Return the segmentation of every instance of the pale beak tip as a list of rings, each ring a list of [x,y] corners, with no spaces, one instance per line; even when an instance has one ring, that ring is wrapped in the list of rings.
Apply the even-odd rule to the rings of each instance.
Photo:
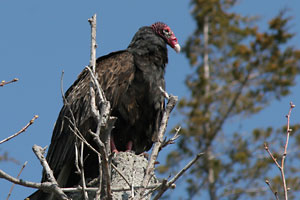
[[[179,44],[177,44],[174,46],[174,50],[178,53],[180,52],[181,48]]]

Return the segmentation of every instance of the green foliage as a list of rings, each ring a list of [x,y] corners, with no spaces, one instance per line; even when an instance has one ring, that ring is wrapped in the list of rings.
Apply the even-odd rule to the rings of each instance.
[[[287,16],[286,11],[282,11],[275,17],[269,21],[268,29],[262,33],[255,24],[256,17],[245,17],[230,11],[235,4],[236,0],[191,0],[192,15],[197,25],[196,29],[188,39],[184,48],[185,53],[194,71],[186,79],[186,85],[190,92],[190,97],[179,102],[178,108],[186,117],[186,119],[176,151],[170,153],[165,166],[160,167],[162,173],[166,172],[182,160],[189,158],[202,151],[207,152],[207,156],[190,171],[186,179],[189,199],[207,192],[211,199],[227,198],[232,199],[261,197],[261,195],[272,196],[264,182],[266,176],[273,178],[274,183],[278,190],[282,190],[277,174],[269,174],[275,166],[264,150],[263,144],[266,140],[275,150],[279,148],[285,139],[283,134],[279,134],[271,127],[265,129],[254,127],[252,133],[237,132],[231,133],[224,129],[230,118],[236,121],[257,113],[263,109],[273,100],[288,95],[292,86],[295,85],[295,79],[300,71],[300,51],[288,43],[295,35],[289,32],[288,27],[291,18]],[[299,191],[300,181],[298,177],[293,176],[287,181],[293,184],[293,192]],[[204,76],[204,62],[203,57],[207,52],[209,57],[209,77]],[[290,143],[299,150],[300,137],[297,135],[294,143]],[[208,24],[209,30],[208,37],[204,38],[203,30]],[[208,39],[208,52],[204,50],[204,42]],[[287,165],[291,164],[288,169],[292,169],[294,159],[290,159]],[[299,131],[299,125],[295,125],[294,129]],[[292,158],[299,158],[298,154]],[[279,142],[278,138],[284,139]]]

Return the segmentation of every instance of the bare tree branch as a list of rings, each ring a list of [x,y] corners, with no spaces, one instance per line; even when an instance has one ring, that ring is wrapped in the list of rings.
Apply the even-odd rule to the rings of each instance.
[[[97,79],[96,70],[95,72],[96,64],[96,50],[97,46],[96,41],[96,13],[93,17],[88,20],[91,26],[91,46],[90,65],[85,69],[89,70],[91,77],[90,91],[91,107],[92,114],[93,114],[97,121],[97,126],[96,133],[93,133],[90,129],[89,133],[93,136],[93,139],[96,143],[99,148],[101,156],[103,173],[105,179],[107,198],[112,200],[111,189],[110,170],[110,166],[108,160],[108,155],[107,148],[101,140],[100,137],[101,127],[107,127],[110,116],[110,102],[106,100],[105,95]],[[96,93],[100,100],[97,105],[96,98]],[[103,177],[99,176],[99,180]],[[110,150],[110,143],[105,145],[109,145]],[[106,135],[105,138],[109,138]]]
[[[15,178],[9,175],[0,169],[0,178],[2,178],[10,182],[27,187],[33,188],[42,189],[46,191],[51,191],[52,183],[48,182],[38,183],[27,181],[23,181],[25,180]]]
[[[85,173],[84,170],[84,157],[83,159],[84,151],[84,143],[82,140],[80,145],[81,149],[80,153],[80,157],[79,161],[80,159],[79,165],[80,163],[80,172],[82,183],[82,191],[84,198],[84,200],[88,200],[88,195],[86,191]]]
[[[90,62],[89,66],[90,66],[94,74],[95,74],[96,58],[96,50],[97,46],[96,41],[96,27],[97,23],[96,14],[95,14],[90,18],[88,20],[89,24],[90,22],[91,30],[91,47]]]
[[[278,192],[273,190],[270,184],[269,180],[266,179],[265,182],[267,184],[274,195],[276,199],[277,200],[279,200],[278,196]]]
[[[175,133],[173,137],[168,140],[166,140],[166,137],[163,143],[161,148],[163,148],[170,144],[174,144],[175,143],[175,139],[176,140],[180,137],[179,132],[181,129],[181,127],[179,127],[175,129]]]
[[[35,145],[33,146],[33,150],[35,154],[40,161],[44,169],[46,174],[47,174],[47,177],[52,184],[53,188],[53,191],[56,197],[62,200],[69,200],[69,198],[67,196],[61,189],[58,185],[58,184],[51,169],[50,168],[44,156],[45,150],[47,148],[42,148],[42,147]]]
[[[50,182],[37,183],[28,181],[23,181],[25,180],[15,178],[9,175],[0,169],[0,178],[2,178],[10,182],[27,187],[39,189],[49,193],[53,192],[57,192],[56,189],[59,188],[57,184]],[[60,195],[56,197],[61,200],[71,200],[67,198],[64,197],[66,196],[60,196]]]
[[[175,183],[177,179],[181,177],[197,160],[203,155],[205,154],[203,153],[198,153],[195,158],[192,160],[181,170],[169,181],[163,181],[163,182],[160,187],[160,189],[158,193],[153,199],[153,200],[157,200],[161,197],[164,192],[170,188],[174,188],[177,186],[173,183]]]
[[[286,184],[286,181],[284,169],[285,160],[287,155],[287,151],[289,140],[290,133],[292,132],[292,129],[290,129],[290,118],[292,110],[296,106],[291,102],[290,101],[290,106],[288,114],[286,116],[287,120],[286,139],[285,145],[284,148],[284,152],[281,159],[281,164],[279,164],[277,160],[270,151],[268,146],[265,142],[264,145],[264,147],[280,171],[283,185],[284,194],[285,200],[288,200],[288,191],[289,189]],[[266,180],[266,183],[270,188],[272,192],[275,196],[277,199],[277,192],[274,192],[272,189],[268,180]]]
[[[7,82],[3,80],[3,81],[0,82],[0,87],[4,87],[3,86],[11,83],[16,82],[20,79],[17,78],[12,79],[11,81],[7,81]]]
[[[109,199],[112,199],[111,192],[111,187],[110,183],[111,183],[110,179],[110,175],[109,168],[108,158],[105,147],[103,143],[100,139],[99,135],[96,134],[91,131],[88,132],[93,136],[93,139],[96,143],[99,148],[101,156],[102,156],[102,165],[104,173],[105,181],[106,185],[106,189],[107,195]],[[101,176],[100,178],[102,178]]]
[[[20,176],[23,170],[27,164],[29,162],[26,161],[23,165],[21,169],[16,178],[18,179]],[[15,185],[15,183],[13,183],[11,187],[8,195],[6,199],[7,200],[10,198],[12,192]]]
[[[39,118],[38,117],[38,115],[35,115],[29,122],[29,123],[24,126],[21,130],[14,134],[8,137],[1,141],[0,140],[0,144],[1,144],[8,141],[9,140],[17,136],[23,132],[25,132],[28,127],[34,123],[35,119]]]

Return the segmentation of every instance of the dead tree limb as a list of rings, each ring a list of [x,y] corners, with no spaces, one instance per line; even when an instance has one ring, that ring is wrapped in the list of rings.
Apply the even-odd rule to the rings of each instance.
[[[61,189],[58,185],[58,184],[51,169],[48,164],[45,157],[44,158],[45,148],[39,147],[41,146],[34,145],[33,148],[33,150],[35,154],[40,161],[41,164],[47,175],[48,179],[52,184],[53,188],[53,191],[52,191],[55,195],[56,197],[62,200],[69,200],[69,198],[67,196]]]
[[[97,122],[97,126],[96,133],[89,131],[97,145],[99,149],[102,163],[99,167],[103,169],[103,173],[106,187],[106,194],[108,199],[112,199],[111,189],[110,172],[110,166],[108,158],[108,154],[107,150],[110,149],[110,143],[106,143],[109,147],[108,149],[100,139],[101,129],[103,127],[108,127],[108,123],[110,116],[110,102],[106,100],[105,95],[97,79],[96,68],[96,50],[97,46],[96,41],[96,13],[93,17],[88,20],[90,24],[91,28],[91,47],[90,64],[86,69],[90,72],[91,82],[90,87],[91,111]],[[97,103],[96,95],[99,97],[100,101]],[[99,185],[101,181],[102,177],[99,176]],[[96,192],[99,196],[100,191]],[[106,135],[104,138],[108,138]],[[99,186],[99,190],[101,189]]]
[[[97,46],[96,41],[96,27],[97,23],[96,14],[95,14],[90,18],[88,20],[89,24],[90,22],[91,30],[91,49],[90,58],[90,62],[89,66],[90,66],[93,72],[94,73],[95,73],[96,59],[96,50]]]

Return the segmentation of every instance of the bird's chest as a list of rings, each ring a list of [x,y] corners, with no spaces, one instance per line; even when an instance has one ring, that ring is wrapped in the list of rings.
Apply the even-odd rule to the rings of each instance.
[[[133,92],[136,96],[138,101],[141,103],[152,105],[158,102],[163,100],[163,97],[161,92],[159,88],[165,88],[163,72],[160,71],[154,68],[150,69],[152,70],[142,71],[143,70],[138,70],[137,69],[135,78],[133,81],[131,89],[133,90]]]

